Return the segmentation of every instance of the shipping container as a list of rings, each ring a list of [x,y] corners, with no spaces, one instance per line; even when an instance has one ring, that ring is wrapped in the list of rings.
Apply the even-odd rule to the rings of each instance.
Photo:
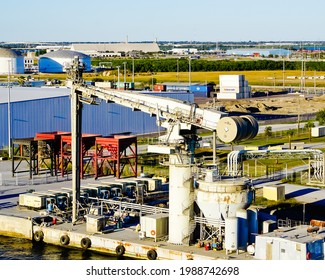
[[[160,84],[155,84],[154,87],[154,91],[158,91],[156,92],[162,91],[166,91],[166,85]]]
[[[311,130],[311,136],[314,137],[320,137],[325,135],[325,126],[320,126],[316,127],[313,127]]]

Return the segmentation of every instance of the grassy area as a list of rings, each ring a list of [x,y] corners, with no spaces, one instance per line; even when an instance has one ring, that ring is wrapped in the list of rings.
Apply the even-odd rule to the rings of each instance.
[[[232,74],[244,74],[250,85],[258,85],[268,87],[285,85],[287,87],[300,85],[300,79],[289,79],[286,77],[299,77],[302,72],[297,70],[293,71],[284,71],[279,70],[273,71],[247,71],[205,72],[191,72],[191,83],[200,83],[213,82],[219,85],[219,75]],[[135,84],[145,84],[154,77],[157,83],[168,82],[189,82],[189,72],[158,72],[153,75],[150,73],[135,73]],[[40,73],[38,74],[12,75],[12,80],[18,80],[18,77],[23,76],[30,76],[37,80],[44,80],[51,79],[66,80],[66,74],[46,74]],[[83,77],[86,80],[91,80],[95,78],[100,78],[106,81],[112,81],[116,79],[117,71],[113,70],[102,73],[84,73]],[[317,79],[315,85],[313,79],[306,79],[306,86],[313,87],[313,86],[320,87],[325,87],[325,79]],[[307,71],[305,76],[312,77],[315,75],[314,71]],[[320,71],[316,73],[317,76],[324,76],[325,72]],[[129,72],[127,78],[127,82],[131,82],[131,74]],[[0,76],[0,80],[7,81],[7,76]]]
[[[253,201],[253,205],[263,207],[265,207],[269,209],[275,209],[280,210],[294,207],[301,204],[297,200],[293,198],[282,200],[277,201],[271,200],[269,200],[261,196],[257,196],[254,202]]]

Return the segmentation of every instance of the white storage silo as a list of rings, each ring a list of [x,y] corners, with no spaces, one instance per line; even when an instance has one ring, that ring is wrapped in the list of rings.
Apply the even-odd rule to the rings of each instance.
[[[190,159],[187,155],[177,154],[171,154],[169,161],[170,165],[169,170],[169,179],[170,177],[169,186],[169,241],[170,243],[179,245],[188,243],[191,232],[191,221],[193,217],[194,190],[193,185],[193,180]]]
[[[75,56],[79,56],[79,61],[84,64],[85,67],[84,72],[88,72],[91,71],[91,60],[90,56],[84,54],[79,52],[67,50],[60,50],[58,51],[50,52],[44,55],[40,56],[39,61],[39,72],[46,73],[59,73],[66,72],[66,68],[72,64]]]
[[[10,49],[0,48],[0,74],[6,74],[10,73],[11,74],[23,74],[24,72],[24,57],[17,52],[13,50]]]

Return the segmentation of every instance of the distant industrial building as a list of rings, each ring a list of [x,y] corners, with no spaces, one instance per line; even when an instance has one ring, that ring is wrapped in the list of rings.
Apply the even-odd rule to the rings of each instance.
[[[230,49],[226,51],[226,55],[241,56],[263,57],[276,56],[287,56],[291,55],[292,52],[286,49],[274,49],[254,48],[239,48],[237,49]]]
[[[79,43],[81,44],[72,44],[71,50],[76,51],[83,53],[92,57],[102,57],[121,56],[122,53],[130,53],[134,52],[145,53],[157,53],[161,50],[156,42],[150,43],[131,43],[125,42],[127,43],[118,43],[96,44],[89,44],[85,43],[85,44]]]
[[[194,48],[173,48],[170,52],[174,54],[182,55],[191,54],[196,54],[198,53],[198,49]]]
[[[4,48],[0,48],[0,74],[4,74],[8,75],[8,73],[13,74],[23,74],[24,72],[24,57],[19,53],[13,50]]]
[[[251,96],[251,88],[248,84],[248,81],[245,80],[245,75],[220,75],[219,78],[219,83],[220,91],[217,95],[217,99],[239,99],[250,98]]]
[[[26,87],[11,87],[10,92],[11,138],[16,139],[34,137],[35,133],[40,132],[64,131],[71,132],[70,97],[70,90],[67,88],[45,87],[34,88]],[[158,131],[155,118],[146,113],[135,111],[129,108],[112,103],[101,102],[98,106],[92,105],[83,105],[83,133],[98,134],[105,136],[121,133],[140,134],[144,134]],[[4,87],[0,87],[0,148],[8,145],[8,88]],[[148,94],[159,96],[163,96],[190,102],[194,102],[193,94],[187,93],[156,93],[148,92]]]
[[[50,52],[44,55],[40,56],[39,61],[39,72],[44,73],[59,73],[66,72],[66,68],[71,65],[75,56],[78,56],[81,63],[82,63],[86,66],[85,67],[84,71],[87,72],[91,71],[91,59],[89,56],[79,52],[67,50],[57,50],[59,51]]]

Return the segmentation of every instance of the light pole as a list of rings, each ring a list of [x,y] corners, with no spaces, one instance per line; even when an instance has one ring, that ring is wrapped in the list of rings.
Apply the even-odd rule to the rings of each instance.
[[[127,62],[123,62],[124,68],[124,86],[126,82],[126,66]]]
[[[132,83],[134,83],[134,57],[132,57]]]
[[[191,57],[189,57],[189,86],[191,86]]]
[[[117,66],[118,72],[118,84],[117,88],[119,91],[120,87],[120,66]]]
[[[179,58],[177,58],[177,82],[179,82]]]
[[[11,96],[10,87],[11,89],[10,82],[11,84],[10,77],[10,72],[11,74],[10,67],[10,60],[8,60],[8,157],[11,158],[11,103]]]

